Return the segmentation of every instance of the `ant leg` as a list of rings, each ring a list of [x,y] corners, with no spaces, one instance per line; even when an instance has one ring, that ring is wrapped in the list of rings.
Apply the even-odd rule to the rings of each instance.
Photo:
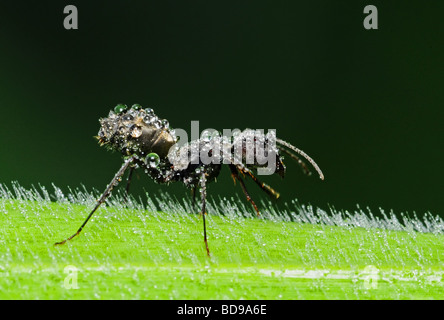
[[[249,175],[256,184],[265,192],[270,196],[276,198],[274,199],[278,199],[280,196],[279,192],[278,192],[271,187],[265,183],[261,182],[249,169],[243,166],[237,169],[245,174],[245,173]]]
[[[192,187],[191,191],[192,195],[192,206],[194,213],[196,210],[196,187]]]
[[[77,232],[68,238],[60,242],[55,243],[54,245],[61,245],[74,238],[74,237],[79,235],[82,230],[94,213],[110,194],[114,187],[117,186],[123,174],[133,161],[135,159],[132,157],[127,160],[126,160],[122,166],[111,181],[107,187],[104,192],[98,200],[95,206],[86,219],[77,231]]]
[[[204,236],[204,242],[205,244],[208,257],[210,257],[210,253],[208,243],[207,241],[206,228],[205,213],[206,215],[206,179],[205,172],[201,175],[200,180],[200,185],[201,189],[200,190],[201,194],[202,206],[202,210],[201,212],[203,220]]]
[[[231,171],[232,176],[234,181],[238,180],[242,188],[248,202],[249,201],[251,203],[255,210],[257,214],[257,216],[260,216],[260,214],[259,210],[257,206],[249,194],[247,190],[243,180],[242,179],[238,174],[238,170],[237,169],[234,165],[230,164],[229,166]]]
[[[128,200],[128,199],[130,187],[131,182],[133,173],[135,171],[135,167],[132,166],[131,168],[130,166],[129,173],[127,178],[127,182],[125,190],[125,194],[124,198],[125,204]]]

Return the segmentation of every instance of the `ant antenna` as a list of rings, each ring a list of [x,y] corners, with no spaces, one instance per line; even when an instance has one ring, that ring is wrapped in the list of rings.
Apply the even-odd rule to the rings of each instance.
[[[314,160],[310,157],[303,151],[294,146],[287,142],[283,140],[277,138],[276,141],[278,143],[281,145],[286,147],[294,151],[302,156],[308,161],[309,161],[311,165],[315,168],[318,173],[321,180],[324,180],[324,176],[321,170]]]

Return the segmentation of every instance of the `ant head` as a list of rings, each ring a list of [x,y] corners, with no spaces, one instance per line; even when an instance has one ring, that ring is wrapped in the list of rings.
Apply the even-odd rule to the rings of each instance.
[[[167,120],[162,120],[157,117],[152,109],[148,108],[143,109],[140,105],[136,104],[129,108],[123,104],[118,104],[109,114],[107,118],[100,119],[101,127],[97,137],[101,145],[105,145],[110,149],[122,152],[125,155],[136,154],[143,157],[151,153],[156,153],[162,158],[166,157],[169,150],[177,141],[174,131],[169,128],[169,124]]]

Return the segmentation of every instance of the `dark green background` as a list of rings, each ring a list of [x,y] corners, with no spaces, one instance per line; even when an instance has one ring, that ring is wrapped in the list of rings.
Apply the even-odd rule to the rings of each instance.
[[[443,215],[443,145],[444,7],[442,1],[351,1],[344,1],[88,1],[32,1],[0,4],[0,99],[1,115],[0,138],[0,182],[7,183],[16,180],[26,187],[41,184],[49,188],[53,182],[61,188],[84,186],[102,190],[120,166],[120,156],[101,149],[93,138],[98,132],[98,120],[119,102],[153,107],[158,115],[169,120],[172,126],[190,130],[190,120],[200,120],[200,128],[253,128],[276,129],[279,136],[301,148],[314,158],[326,174],[324,183],[314,176],[307,178],[292,160],[287,160],[287,177],[283,180],[277,177],[263,178],[282,193],[281,203],[297,197],[301,202],[327,208],[328,203],[338,209],[352,210],[357,206],[421,214],[428,212]],[[241,192],[240,186],[234,188],[228,170],[224,169],[218,183],[210,186],[210,194],[234,195]],[[379,30],[366,31],[363,27],[363,7],[369,3],[379,8]],[[132,190],[169,190],[180,195],[189,193],[181,186],[159,187],[142,174]],[[77,5],[79,13],[79,30],[65,30],[63,8],[69,4]],[[249,189],[256,198],[263,196],[254,184],[248,183]]]

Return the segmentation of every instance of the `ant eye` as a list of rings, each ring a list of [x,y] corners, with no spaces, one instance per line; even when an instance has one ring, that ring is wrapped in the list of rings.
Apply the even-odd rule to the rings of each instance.
[[[117,114],[119,114],[128,109],[127,105],[123,104],[119,104],[114,108],[114,112]]]
[[[104,128],[100,128],[99,133],[98,134],[99,138],[104,138],[105,137],[105,133],[103,129]]]
[[[140,104],[133,104],[131,108],[134,110],[140,110],[142,108]]]
[[[146,163],[149,167],[153,168],[157,167],[157,166],[160,162],[160,157],[155,153],[149,153],[146,158]]]

